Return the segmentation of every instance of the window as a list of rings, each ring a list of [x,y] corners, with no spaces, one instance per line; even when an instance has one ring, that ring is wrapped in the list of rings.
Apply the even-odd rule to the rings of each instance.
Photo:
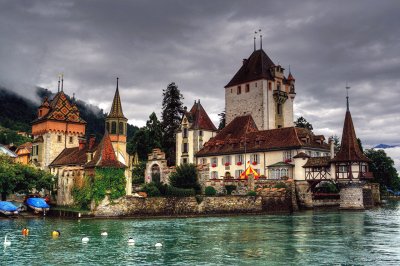
[[[123,122],[119,122],[119,134],[122,134],[123,136],[124,132],[124,127]]]
[[[255,84],[255,87],[257,87],[257,81]]]
[[[277,86],[277,90],[280,91],[281,89],[281,85],[278,81]]]
[[[272,90],[272,83],[270,81],[268,84],[268,89],[271,90]]]
[[[286,168],[274,168],[270,170],[270,174],[269,178],[272,179],[281,179],[283,177],[287,177],[288,175],[288,169]]]
[[[61,143],[60,142],[62,141],[62,137],[63,136],[59,135],[57,137],[57,142]]]
[[[235,178],[240,178],[240,176],[243,172],[243,170],[236,170],[235,173]]]
[[[243,164],[244,159],[243,161],[243,156],[244,155],[240,154],[235,156],[235,161],[237,165],[239,162],[239,165]]]
[[[213,157],[212,159],[211,157],[211,166],[214,167],[218,166],[218,161],[217,157]]]
[[[224,156],[222,162],[225,166],[229,166],[231,163],[231,156],[227,155],[228,156]]]
[[[217,179],[218,177],[218,172],[216,171],[212,171],[211,174],[211,178],[213,179]]]
[[[188,143],[184,143],[183,146],[183,153],[188,153]]]
[[[248,93],[250,91],[250,87],[249,84],[246,84],[245,88],[245,92]]]
[[[205,158],[201,158],[200,160],[201,164],[207,164],[207,159]]]
[[[237,89],[237,94],[241,94],[241,86],[238,86]]]
[[[188,136],[188,130],[189,129],[185,128],[183,130],[183,138],[187,138]]]
[[[73,137],[71,135],[69,138],[69,143],[72,144],[73,142]]]
[[[277,113],[278,115],[282,115],[282,104],[278,103],[277,106]]]
[[[203,131],[201,129],[199,132],[199,136],[203,136]]]
[[[345,165],[340,165],[338,171],[338,172],[343,173],[347,173],[348,171],[348,167]]]
[[[292,161],[292,152],[290,151],[284,151],[283,154],[283,160],[284,162],[288,162]]]
[[[115,121],[114,121],[112,122],[111,123],[111,132],[109,133],[113,134],[116,134],[116,128],[117,126]]]
[[[33,146],[32,150],[32,154],[33,156],[38,155],[38,145],[34,145],[36,146]]]
[[[316,157],[320,157],[320,152],[317,152],[315,153]]]
[[[251,154],[250,157],[250,163],[254,164],[258,164],[259,162],[259,158],[258,154]]]
[[[106,129],[109,133],[110,131],[110,123],[108,122],[106,122]]]
[[[199,142],[199,149],[202,149],[203,147],[203,142],[201,139]]]

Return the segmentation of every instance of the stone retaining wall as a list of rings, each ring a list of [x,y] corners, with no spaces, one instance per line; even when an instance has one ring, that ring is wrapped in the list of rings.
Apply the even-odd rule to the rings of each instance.
[[[291,193],[282,193],[269,196],[231,196],[209,197],[204,196],[196,198],[197,197],[157,197],[143,198],[128,196],[123,197],[111,203],[106,199],[96,207],[92,212],[95,217],[121,217],[125,216],[129,217],[142,216],[169,216],[192,215],[221,214],[261,213],[289,212],[293,211]]]

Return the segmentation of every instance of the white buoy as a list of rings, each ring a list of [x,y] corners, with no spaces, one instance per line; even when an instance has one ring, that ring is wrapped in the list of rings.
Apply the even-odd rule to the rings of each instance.
[[[134,245],[135,244],[135,240],[133,238],[129,238],[128,241],[129,246],[130,245]]]
[[[6,234],[4,241],[4,246],[10,246],[11,244],[11,243],[8,239],[7,241],[7,236]]]
[[[82,239],[82,243],[86,243],[89,242],[89,238],[87,237],[83,237]]]
[[[156,243],[155,246],[157,248],[161,248],[162,246],[162,244],[160,243]]]
[[[101,236],[108,236],[108,233],[104,231],[102,233],[101,231]]]

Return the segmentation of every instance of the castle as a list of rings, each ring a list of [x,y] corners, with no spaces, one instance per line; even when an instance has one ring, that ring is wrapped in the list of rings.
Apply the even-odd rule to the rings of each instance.
[[[71,192],[74,186],[82,184],[84,176],[94,176],[94,168],[109,167],[125,169],[126,185],[126,193],[130,196],[132,183],[131,176],[132,158],[126,150],[127,119],[123,114],[119,91],[118,78],[115,94],[110,112],[106,118],[105,129],[105,133],[101,141],[97,143],[94,136],[90,136],[89,140],[86,142],[86,122],[80,117],[78,107],[68,99],[63,89],[63,78],[58,86],[58,91],[52,100],[45,98],[38,110],[38,118],[32,122],[32,133],[34,137],[32,149],[32,160],[33,164],[42,169],[48,170],[53,174],[58,177],[57,192],[57,205],[69,205],[73,203]]]

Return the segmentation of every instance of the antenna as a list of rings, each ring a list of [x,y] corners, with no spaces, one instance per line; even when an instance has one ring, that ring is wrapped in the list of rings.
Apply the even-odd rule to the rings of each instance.
[[[60,92],[60,74],[58,77],[58,92]]]
[[[345,86],[346,90],[346,94],[347,106],[347,111],[349,111],[349,96],[348,92],[351,87],[349,86],[348,85],[346,81],[346,88]]]
[[[262,50],[262,37],[261,30],[260,28],[258,32],[260,33],[260,50]]]
[[[257,31],[255,31],[254,34],[254,51],[256,51],[256,37]]]
[[[61,91],[63,91],[63,74],[61,74]]]

